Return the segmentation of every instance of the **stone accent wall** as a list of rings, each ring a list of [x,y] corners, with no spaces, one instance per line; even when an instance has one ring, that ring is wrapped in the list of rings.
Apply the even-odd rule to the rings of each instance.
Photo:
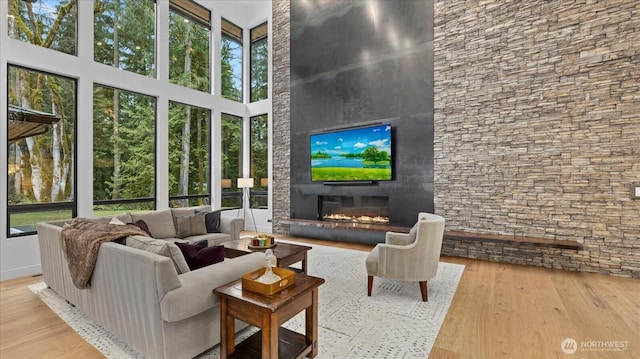
[[[289,234],[289,226],[279,223],[278,219],[289,218],[290,212],[290,90],[290,0],[273,0],[272,9],[272,22],[273,82],[272,89],[273,139],[273,233]]]
[[[584,242],[584,251],[533,248],[522,250],[472,242],[445,243],[444,253],[455,255],[640,278],[640,200],[630,200],[630,184],[640,182],[640,15],[640,2],[634,0],[618,1],[464,1],[436,0],[434,5],[435,139],[435,211],[447,219],[446,229],[483,233],[521,235]]]

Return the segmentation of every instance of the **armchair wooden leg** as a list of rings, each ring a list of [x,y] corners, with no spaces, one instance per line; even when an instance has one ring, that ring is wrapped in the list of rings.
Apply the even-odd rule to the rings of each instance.
[[[426,302],[428,301],[427,282],[428,281],[421,281],[419,282],[422,298],[423,301]]]
[[[373,280],[373,276],[368,276],[368,296],[371,296],[372,290]]]

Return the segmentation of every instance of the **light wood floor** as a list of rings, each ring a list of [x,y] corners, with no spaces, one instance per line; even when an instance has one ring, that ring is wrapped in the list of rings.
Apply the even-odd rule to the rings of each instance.
[[[442,261],[464,264],[466,268],[452,303],[429,358],[492,358],[640,358],[640,280],[622,278],[586,273],[579,273],[443,256]],[[102,358],[101,354],[78,335],[28,289],[27,285],[41,281],[41,277],[26,277],[0,282],[0,358]],[[568,337],[576,339],[577,344],[603,345],[613,341],[627,342],[624,351],[603,350],[587,352],[580,349],[573,355],[564,355],[561,350],[561,342]],[[371,250],[369,245],[332,242],[288,237],[287,239],[359,250]],[[363,278],[362,289],[366,296],[366,278]]]

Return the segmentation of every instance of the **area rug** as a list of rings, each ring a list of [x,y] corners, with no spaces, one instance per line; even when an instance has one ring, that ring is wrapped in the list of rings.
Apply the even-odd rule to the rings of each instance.
[[[344,249],[312,244],[313,249],[308,252],[308,274],[324,278],[326,282],[319,288],[319,350],[317,358],[347,358],[360,359],[383,358],[424,359],[428,357],[447,312],[463,272],[464,265],[439,262],[437,277],[428,282],[429,302],[422,302],[419,286],[415,283],[375,278],[372,297],[367,296],[367,277],[364,263],[368,252]],[[88,318],[79,310],[69,304],[43,283],[28,286],[36,294],[56,313],[88,342],[94,346],[107,358],[143,358],[105,329]],[[304,316],[303,312],[283,325],[292,330],[304,333]],[[219,359],[219,347],[217,346],[198,356],[198,359]],[[249,328],[238,334],[235,338],[239,341],[254,333],[256,328]]]

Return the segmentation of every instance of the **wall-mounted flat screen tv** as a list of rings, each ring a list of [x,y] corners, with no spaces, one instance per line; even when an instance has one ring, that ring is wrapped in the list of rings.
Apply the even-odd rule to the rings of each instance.
[[[392,126],[385,124],[313,134],[310,136],[311,174],[312,181],[338,182],[343,181],[383,181],[392,179]]]

